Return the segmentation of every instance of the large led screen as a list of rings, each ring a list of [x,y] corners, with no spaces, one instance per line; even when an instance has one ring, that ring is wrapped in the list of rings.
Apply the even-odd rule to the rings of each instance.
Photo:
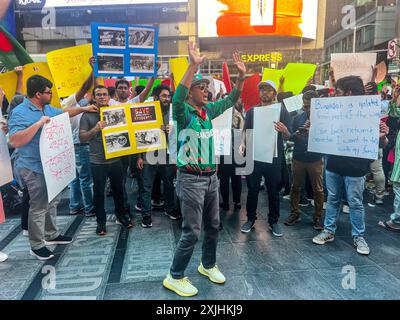
[[[110,5],[119,5],[140,4],[146,4],[169,3],[184,3],[189,1],[187,0],[46,0],[45,7],[59,7],[82,6],[87,6]]]
[[[302,37],[310,39],[316,39],[317,29],[318,5],[318,0],[198,0],[198,17],[199,37],[206,38],[216,37],[243,36],[281,36]]]

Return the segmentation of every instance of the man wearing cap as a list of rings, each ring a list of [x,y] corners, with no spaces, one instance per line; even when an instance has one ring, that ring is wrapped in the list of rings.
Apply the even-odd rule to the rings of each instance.
[[[291,139],[294,143],[293,162],[292,166],[293,180],[290,197],[291,205],[291,215],[285,220],[285,225],[292,226],[301,221],[299,206],[302,186],[305,182],[306,173],[310,178],[314,194],[314,204],[315,209],[313,226],[315,230],[323,230],[323,225],[322,216],[324,200],[323,181],[323,164],[322,155],[313,153],[307,151],[308,147],[308,135],[310,127],[310,115],[311,99],[319,97],[316,91],[310,90],[303,94],[303,112],[297,115],[293,121],[292,131],[293,132]]]
[[[253,173],[247,176],[248,192],[246,207],[248,220],[241,228],[242,233],[249,233],[252,229],[257,219],[256,215],[261,178],[264,176],[266,183],[269,207],[268,222],[273,235],[279,237],[283,236],[281,228],[278,223],[280,215],[280,201],[279,192],[281,188],[282,166],[282,161],[284,161],[284,152],[283,139],[289,140],[291,136],[291,132],[287,129],[291,127],[291,117],[285,106],[282,103],[280,121],[275,124],[275,128],[278,133],[277,147],[277,151],[278,156],[274,158],[272,164],[254,161],[254,169]],[[262,104],[251,109],[247,112],[242,143],[240,147],[240,153],[244,154],[246,147],[246,130],[254,130],[254,108],[259,107],[266,107],[273,104],[277,96],[276,84],[272,81],[268,80],[259,84],[259,92],[261,103]]]
[[[234,53],[233,58],[239,74],[237,85],[226,99],[215,102],[208,102],[208,87],[209,81],[195,74],[205,58],[197,53],[194,43],[189,43],[190,64],[173,98],[173,117],[176,122],[178,141],[178,154],[177,159],[178,175],[176,191],[180,202],[183,219],[181,237],[176,249],[170,272],[164,280],[163,285],[181,296],[191,296],[196,295],[198,291],[183,274],[191,258],[195,245],[199,238],[202,225],[204,222],[204,237],[201,262],[198,271],[215,283],[223,284],[226,279],[216,266],[216,252],[220,222],[219,217],[219,195],[218,180],[216,172],[215,156],[211,121],[235,105],[241,94],[244,84],[246,69],[238,54]]]

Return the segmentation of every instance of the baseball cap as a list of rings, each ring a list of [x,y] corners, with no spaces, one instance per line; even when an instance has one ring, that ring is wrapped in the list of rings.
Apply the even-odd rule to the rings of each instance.
[[[204,78],[203,77],[201,74],[196,74],[193,78],[191,84],[191,88],[198,85],[202,83],[206,83],[208,86],[210,83],[210,81],[208,79]]]
[[[276,93],[277,91],[276,84],[274,82],[270,80],[265,80],[267,81],[263,81],[259,83],[258,88],[260,88],[264,86],[268,86],[272,87],[275,91]]]

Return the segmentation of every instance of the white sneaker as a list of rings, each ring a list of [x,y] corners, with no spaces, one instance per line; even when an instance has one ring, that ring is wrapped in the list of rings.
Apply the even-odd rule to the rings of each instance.
[[[180,296],[186,297],[190,297],[196,295],[198,292],[197,288],[193,286],[187,277],[180,279],[174,279],[169,273],[166,278],[163,281],[163,286],[179,295]]]
[[[23,236],[28,237],[29,237],[29,231],[27,230],[23,230]]]
[[[218,284],[222,284],[225,283],[226,279],[224,275],[223,275],[216,264],[212,269],[207,269],[203,267],[202,263],[201,263],[198,268],[199,273],[203,275],[208,277],[211,281]]]
[[[6,261],[8,259],[8,255],[2,252],[0,252],[0,263]]]

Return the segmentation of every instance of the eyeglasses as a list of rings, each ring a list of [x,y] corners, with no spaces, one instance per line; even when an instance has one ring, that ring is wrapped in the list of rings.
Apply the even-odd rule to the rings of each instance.
[[[261,92],[270,92],[274,91],[274,89],[268,86],[266,87],[260,87],[259,90]]]
[[[52,95],[52,91],[44,91],[46,92],[42,92],[42,94],[47,94]]]
[[[204,84],[197,86],[194,88],[198,88],[202,91],[205,91],[207,89],[208,91],[208,85]]]
[[[95,96],[98,97],[106,97],[110,95],[107,93],[96,93]]]

